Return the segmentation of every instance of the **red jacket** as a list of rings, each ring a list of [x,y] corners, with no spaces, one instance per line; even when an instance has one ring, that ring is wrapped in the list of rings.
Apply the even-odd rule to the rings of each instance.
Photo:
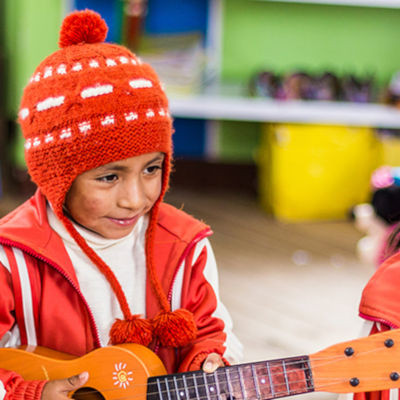
[[[61,239],[50,227],[47,220],[46,200],[39,191],[34,196],[10,214],[0,220],[0,242],[7,256],[11,272],[4,266],[0,265],[0,339],[17,322],[20,330],[22,343],[44,346],[60,351],[78,355],[82,355],[100,346],[94,319],[82,294],[72,265]],[[213,351],[223,355],[225,348],[224,322],[220,319],[212,316],[217,306],[216,295],[203,273],[207,257],[205,248],[192,267],[192,262],[194,245],[212,233],[206,225],[183,212],[167,204],[161,204],[155,236],[155,268],[165,291],[172,299],[172,290],[180,264],[184,267],[181,289],[181,306],[193,312],[199,331],[197,339],[191,344],[181,349],[162,348],[155,342],[151,346],[163,361],[168,372],[172,372],[199,369],[207,354]],[[39,397],[43,383],[37,383],[38,387],[29,385],[24,389],[25,383],[14,374],[0,369],[0,380],[4,385],[8,398],[23,397]],[[147,317],[153,317],[159,310],[157,300],[148,282],[146,290],[146,309]],[[25,304],[21,300],[22,292],[31,291],[29,296],[34,322],[28,322],[26,315]],[[22,259],[26,268],[25,275],[17,272]],[[23,282],[28,275],[29,287]],[[16,381],[20,383],[19,390]]]
[[[371,334],[390,329],[400,328],[400,252],[387,259],[379,268],[378,268],[365,287],[363,291],[359,309],[361,317],[374,322]],[[389,400],[391,392],[387,391],[381,391],[357,394],[354,397],[355,400]]]

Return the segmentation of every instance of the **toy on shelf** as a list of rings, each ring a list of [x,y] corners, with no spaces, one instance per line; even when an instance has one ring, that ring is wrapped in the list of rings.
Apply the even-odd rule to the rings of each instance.
[[[331,101],[345,101],[363,103],[374,101],[374,81],[372,77],[361,78],[351,74],[346,75],[339,77],[335,74],[327,71],[320,74],[310,74],[303,71],[296,71],[284,75],[280,75],[270,71],[265,70],[258,73],[251,78],[249,88],[250,94],[254,96],[258,96],[281,100],[308,100]]]
[[[374,82],[373,77],[360,78],[352,74],[344,76],[341,80],[341,99],[345,101],[360,103],[366,103],[374,101]]]
[[[393,75],[389,84],[386,90],[384,91],[383,98],[384,103],[398,107],[400,107],[400,70]]]

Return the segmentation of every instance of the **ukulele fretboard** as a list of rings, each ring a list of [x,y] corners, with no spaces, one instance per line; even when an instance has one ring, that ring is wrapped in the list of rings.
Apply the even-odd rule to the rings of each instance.
[[[214,372],[209,374],[199,371],[154,377],[148,379],[147,400],[209,400],[232,399],[240,400],[247,399],[255,399],[264,400],[271,399],[314,391],[308,355],[290,358],[237,365],[221,368]]]

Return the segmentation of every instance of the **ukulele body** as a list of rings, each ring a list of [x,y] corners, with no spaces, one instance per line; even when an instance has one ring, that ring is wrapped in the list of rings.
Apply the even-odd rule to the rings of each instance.
[[[50,380],[67,378],[85,371],[89,371],[89,379],[85,386],[72,393],[73,398],[81,400],[116,400],[120,399],[141,400],[146,400],[147,382],[148,377],[156,375],[165,375],[166,371],[160,359],[150,350],[143,346],[136,344],[123,344],[110,347],[99,348],[81,357],[77,357],[44,348],[25,346],[18,349],[10,348],[3,348],[0,352],[0,362],[1,368],[17,372],[26,380]]]

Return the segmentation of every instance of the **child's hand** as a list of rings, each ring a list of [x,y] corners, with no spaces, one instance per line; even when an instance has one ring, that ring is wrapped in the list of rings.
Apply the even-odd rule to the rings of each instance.
[[[52,380],[46,383],[43,389],[41,400],[69,400],[68,393],[77,389],[85,384],[88,380],[89,376],[88,372],[82,372],[81,374],[77,375],[64,379],[56,380]]]
[[[216,353],[210,353],[207,357],[203,363],[202,367],[203,371],[207,373],[211,373],[215,371],[218,367],[221,367],[225,365],[220,355]]]

